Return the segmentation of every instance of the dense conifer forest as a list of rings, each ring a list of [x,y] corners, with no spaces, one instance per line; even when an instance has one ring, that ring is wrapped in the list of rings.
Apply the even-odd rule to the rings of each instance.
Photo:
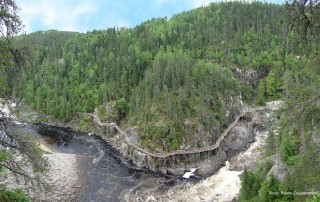
[[[105,103],[116,102],[117,113],[111,114],[101,113],[103,118],[130,126],[137,126],[142,143],[151,149],[161,146],[164,138],[170,150],[177,149],[184,139],[188,142],[193,142],[198,131],[197,124],[201,124],[207,133],[216,132],[211,139],[214,143],[221,130],[242,110],[231,106],[236,104],[240,97],[254,104],[258,95],[260,104],[271,99],[281,97],[281,85],[278,78],[281,65],[281,48],[283,37],[283,6],[259,3],[247,4],[234,2],[213,4],[176,15],[170,19],[162,18],[149,20],[131,29],[117,28],[89,32],[85,34],[58,31],[52,30],[23,35],[16,38],[17,47],[26,47],[30,50],[28,65],[19,72],[20,76],[12,82],[14,96],[21,98],[34,109],[66,121],[71,120],[73,112],[93,112],[94,108]],[[255,91],[258,81],[244,82],[239,75],[239,71],[253,69],[260,77],[261,92]]]
[[[280,155],[287,168],[285,179],[281,181],[275,176],[266,176],[271,166],[269,160],[255,171],[244,170],[239,201],[299,201],[303,200],[318,201],[320,195],[273,195],[269,192],[315,192],[320,190],[319,126],[320,118],[320,96],[318,88],[320,83],[319,54],[319,5],[317,0],[304,3],[293,1],[283,5],[255,2],[249,4],[237,2],[215,3],[175,15],[171,19],[158,18],[147,21],[133,28],[112,28],[84,33],[66,32],[51,30],[16,36],[14,42],[16,48],[26,48],[25,55],[27,60],[23,67],[7,75],[8,88],[5,92],[22,99],[24,103],[38,111],[64,121],[70,121],[76,112],[92,112],[98,107],[101,120],[117,123],[126,128],[137,127],[141,145],[153,151],[165,145],[167,150],[179,149],[182,144],[203,147],[203,143],[198,141],[200,124],[201,134],[210,135],[208,144],[215,142],[219,135],[241,110],[238,104],[241,100],[250,105],[263,105],[268,101],[282,99],[285,103],[284,108],[280,111],[277,125],[271,128],[264,153],[265,157]],[[115,107],[111,114],[105,108],[106,103]]]

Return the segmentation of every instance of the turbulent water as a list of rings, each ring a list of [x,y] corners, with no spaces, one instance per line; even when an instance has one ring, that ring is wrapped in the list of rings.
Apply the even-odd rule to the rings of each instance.
[[[69,129],[42,125],[21,125],[24,131],[37,137],[39,141],[46,144],[46,147],[52,151],[60,153],[76,154],[87,158],[80,158],[78,169],[81,174],[81,188],[78,193],[77,200],[82,202],[87,201],[165,201],[171,200],[167,197],[170,191],[174,188],[196,183],[199,179],[184,180],[178,177],[170,175],[165,175],[135,168],[131,164],[121,157],[121,155],[102,139],[73,131]]]
[[[202,180],[196,179],[185,180],[180,177],[169,175],[165,175],[135,168],[107,143],[99,138],[85,134],[75,132],[70,129],[40,125],[20,124],[20,128],[25,132],[31,134],[36,137],[43,147],[54,153],[58,153],[80,157],[73,161],[68,162],[63,161],[56,165],[63,168],[55,169],[59,172],[65,170],[67,174],[70,173],[70,169],[76,168],[76,180],[79,185],[76,194],[77,201],[85,202],[88,201],[96,202],[115,201],[184,201],[231,201],[238,196],[240,188],[240,177],[244,164],[254,164],[260,153],[261,147],[264,143],[266,135],[266,131],[256,132],[256,142],[251,145],[246,151],[239,154],[230,159],[230,164],[224,167],[216,174]],[[74,163],[78,165],[69,167]],[[68,177],[73,179],[73,174]],[[60,177],[56,179],[65,179]],[[54,154],[51,158],[55,158]],[[64,189],[63,185],[60,189]],[[69,164],[68,169],[66,164]]]

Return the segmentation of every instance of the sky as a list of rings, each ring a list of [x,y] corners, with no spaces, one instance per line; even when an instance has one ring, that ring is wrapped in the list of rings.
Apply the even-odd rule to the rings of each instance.
[[[28,33],[53,29],[67,31],[85,32],[95,30],[103,30],[112,27],[127,27],[132,28],[149,19],[160,17],[167,17],[169,18],[178,13],[202,6],[205,6],[217,0],[15,0],[17,6],[21,9],[18,13],[25,27],[24,31]],[[284,0],[269,0],[269,2],[278,3],[282,3]]]

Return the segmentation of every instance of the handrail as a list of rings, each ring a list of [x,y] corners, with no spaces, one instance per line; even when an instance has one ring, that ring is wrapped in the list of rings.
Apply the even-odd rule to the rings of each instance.
[[[257,108],[250,110],[243,111],[243,112],[238,115],[235,119],[228,127],[219,137],[214,145],[209,146],[201,148],[190,150],[176,150],[171,152],[161,153],[153,153],[149,151],[130,141],[127,137],[127,133],[122,129],[115,123],[102,123],[96,115],[91,113],[85,113],[88,115],[94,118],[95,122],[100,126],[104,126],[113,127],[122,135],[124,136],[124,139],[126,143],[137,150],[150,156],[156,158],[166,158],[170,156],[180,155],[184,155],[200,153],[216,150],[220,145],[221,141],[223,141],[225,137],[230,131],[230,130],[236,126],[241,117],[245,116],[249,112],[265,110],[267,108],[265,107],[257,107]]]

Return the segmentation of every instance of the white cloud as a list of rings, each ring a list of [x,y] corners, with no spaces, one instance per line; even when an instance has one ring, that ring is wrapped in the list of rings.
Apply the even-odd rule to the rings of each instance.
[[[123,27],[130,27],[130,23],[125,19],[120,17],[113,13],[109,13],[104,16],[103,15],[103,20],[99,24],[98,26],[103,29],[111,28],[116,27],[120,28]]]
[[[44,30],[53,29],[85,32],[94,29],[105,29],[109,27],[130,27],[138,24],[145,20],[160,16],[167,16],[169,17],[180,12],[205,5],[218,0],[94,0],[16,0],[18,7],[22,9],[18,14],[25,25],[25,29],[28,33],[39,30]]]
[[[158,7],[162,6],[162,5],[171,1],[172,2],[171,0],[155,0],[155,5]]]
[[[54,29],[74,31],[88,31],[83,27],[80,26],[84,23],[78,22],[86,19],[86,14],[94,13],[97,9],[93,3],[89,1],[76,1],[77,3],[73,1],[53,0],[38,1],[30,0],[27,1],[23,0],[18,0],[17,3],[21,10],[19,13],[20,17],[25,25],[25,30],[28,32],[32,31],[34,25],[30,22],[37,22],[42,24],[49,29]]]
[[[212,2],[216,2],[218,0],[214,1],[216,0],[190,0],[189,3],[190,1],[190,6],[193,8],[201,7],[202,6],[206,6]]]
[[[205,6],[213,2],[222,1],[220,0],[153,0],[155,1],[155,5],[158,7],[164,6],[166,4],[167,6],[174,5],[181,5],[181,7],[184,7],[183,3],[184,4],[186,4],[189,9],[196,8],[201,6]]]

